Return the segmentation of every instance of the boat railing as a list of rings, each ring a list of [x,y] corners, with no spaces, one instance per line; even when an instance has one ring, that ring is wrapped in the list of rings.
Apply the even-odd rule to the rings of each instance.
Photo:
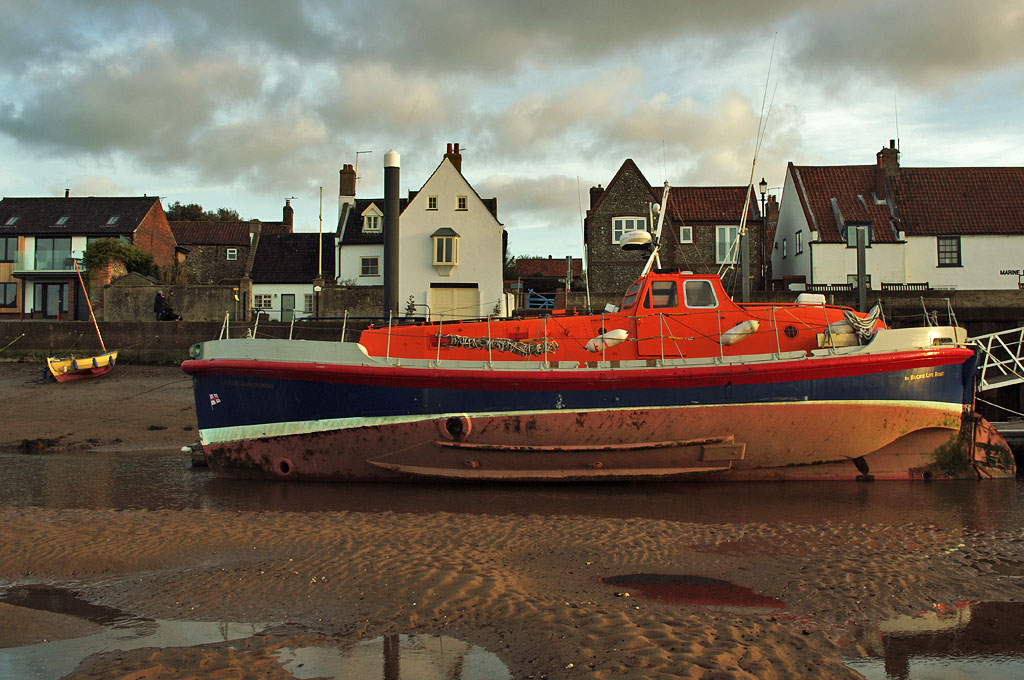
[[[1024,353],[1024,328],[1015,328],[994,333],[969,338],[968,342],[974,344],[978,349],[979,357],[978,380],[978,391],[1018,384],[1024,382],[1024,363],[1021,358]]]

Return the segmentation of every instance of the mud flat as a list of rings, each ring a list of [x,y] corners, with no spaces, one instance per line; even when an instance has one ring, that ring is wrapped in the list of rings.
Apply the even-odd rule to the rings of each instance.
[[[443,638],[497,656],[512,678],[857,678],[843,660],[883,655],[880,625],[887,621],[954,617],[966,601],[1024,601],[1024,534],[1020,527],[970,528],[922,523],[850,523],[812,513],[806,522],[699,523],[658,519],[475,512],[155,510],[75,509],[13,506],[0,499],[0,642],[0,654],[85,639],[129,619],[154,630],[172,623],[220,624],[222,638],[186,644],[181,638],[138,648],[85,650],[66,673],[69,678],[303,678],[296,651],[314,648],[352,650],[361,645]],[[127,451],[180,445],[181,437],[194,438],[190,383],[173,368],[122,367],[106,378],[67,387],[33,382],[35,369],[0,365],[0,407],[17,417],[5,417],[0,443],[51,437],[90,456],[89,448],[123,446]],[[85,605],[59,605],[59,592]],[[688,502],[683,486],[678,503]]]

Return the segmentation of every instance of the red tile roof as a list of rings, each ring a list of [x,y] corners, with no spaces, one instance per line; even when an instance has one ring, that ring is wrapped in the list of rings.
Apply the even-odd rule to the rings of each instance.
[[[670,187],[667,208],[668,215],[674,219],[683,223],[704,221],[709,222],[739,223],[743,210],[745,198],[745,186],[719,186],[717,187]],[[757,202],[752,196],[748,211],[747,221],[760,219]],[[652,190],[658,203],[662,200],[663,187],[653,187]]]
[[[795,182],[801,206],[811,229],[817,231],[822,242],[843,242],[841,227],[848,222],[869,222],[872,226],[872,239],[877,242],[896,242],[900,230],[909,236],[952,234],[1024,234],[1024,168],[1015,167],[969,168],[900,168],[888,185],[884,203],[876,200],[880,169],[874,165],[842,166],[796,166],[790,163],[789,172]]]
[[[187,245],[250,245],[250,222],[202,221],[170,221],[169,224],[178,244]]]
[[[564,278],[566,274],[566,266],[565,258],[515,258],[515,273],[517,277],[541,277]],[[582,259],[573,257],[571,265],[573,277],[582,277]]]

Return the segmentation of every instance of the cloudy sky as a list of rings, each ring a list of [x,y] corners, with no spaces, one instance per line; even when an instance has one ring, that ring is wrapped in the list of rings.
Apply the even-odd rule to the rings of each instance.
[[[175,201],[236,209],[246,219],[278,220],[285,199],[294,196],[297,230],[317,231],[322,185],[324,230],[334,228],[339,168],[358,159],[360,197],[381,196],[384,153],[394,147],[402,156],[402,192],[418,189],[438,164],[448,141],[462,144],[464,174],[482,197],[496,196],[514,255],[582,254],[579,186],[585,209],[588,186],[608,183],[625,158],[633,158],[653,185],[744,185],[750,174],[769,65],[771,110],[754,174],[781,192],[786,164],[867,164],[898,133],[904,166],[1024,165],[1024,7],[1022,0],[778,0],[774,2],[679,0],[510,0],[320,1],[250,0],[0,0],[0,195],[11,196],[86,195],[161,195],[166,206]]]

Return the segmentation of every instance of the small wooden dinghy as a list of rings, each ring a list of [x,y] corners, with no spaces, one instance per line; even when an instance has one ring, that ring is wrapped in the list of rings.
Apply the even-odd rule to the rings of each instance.
[[[116,364],[117,350],[111,351],[106,350],[78,265],[76,260],[74,264],[101,347],[103,353],[93,356],[77,358],[73,356],[66,358],[47,357],[46,362],[47,368],[56,382],[67,382],[72,380],[102,376],[112,371]]]

